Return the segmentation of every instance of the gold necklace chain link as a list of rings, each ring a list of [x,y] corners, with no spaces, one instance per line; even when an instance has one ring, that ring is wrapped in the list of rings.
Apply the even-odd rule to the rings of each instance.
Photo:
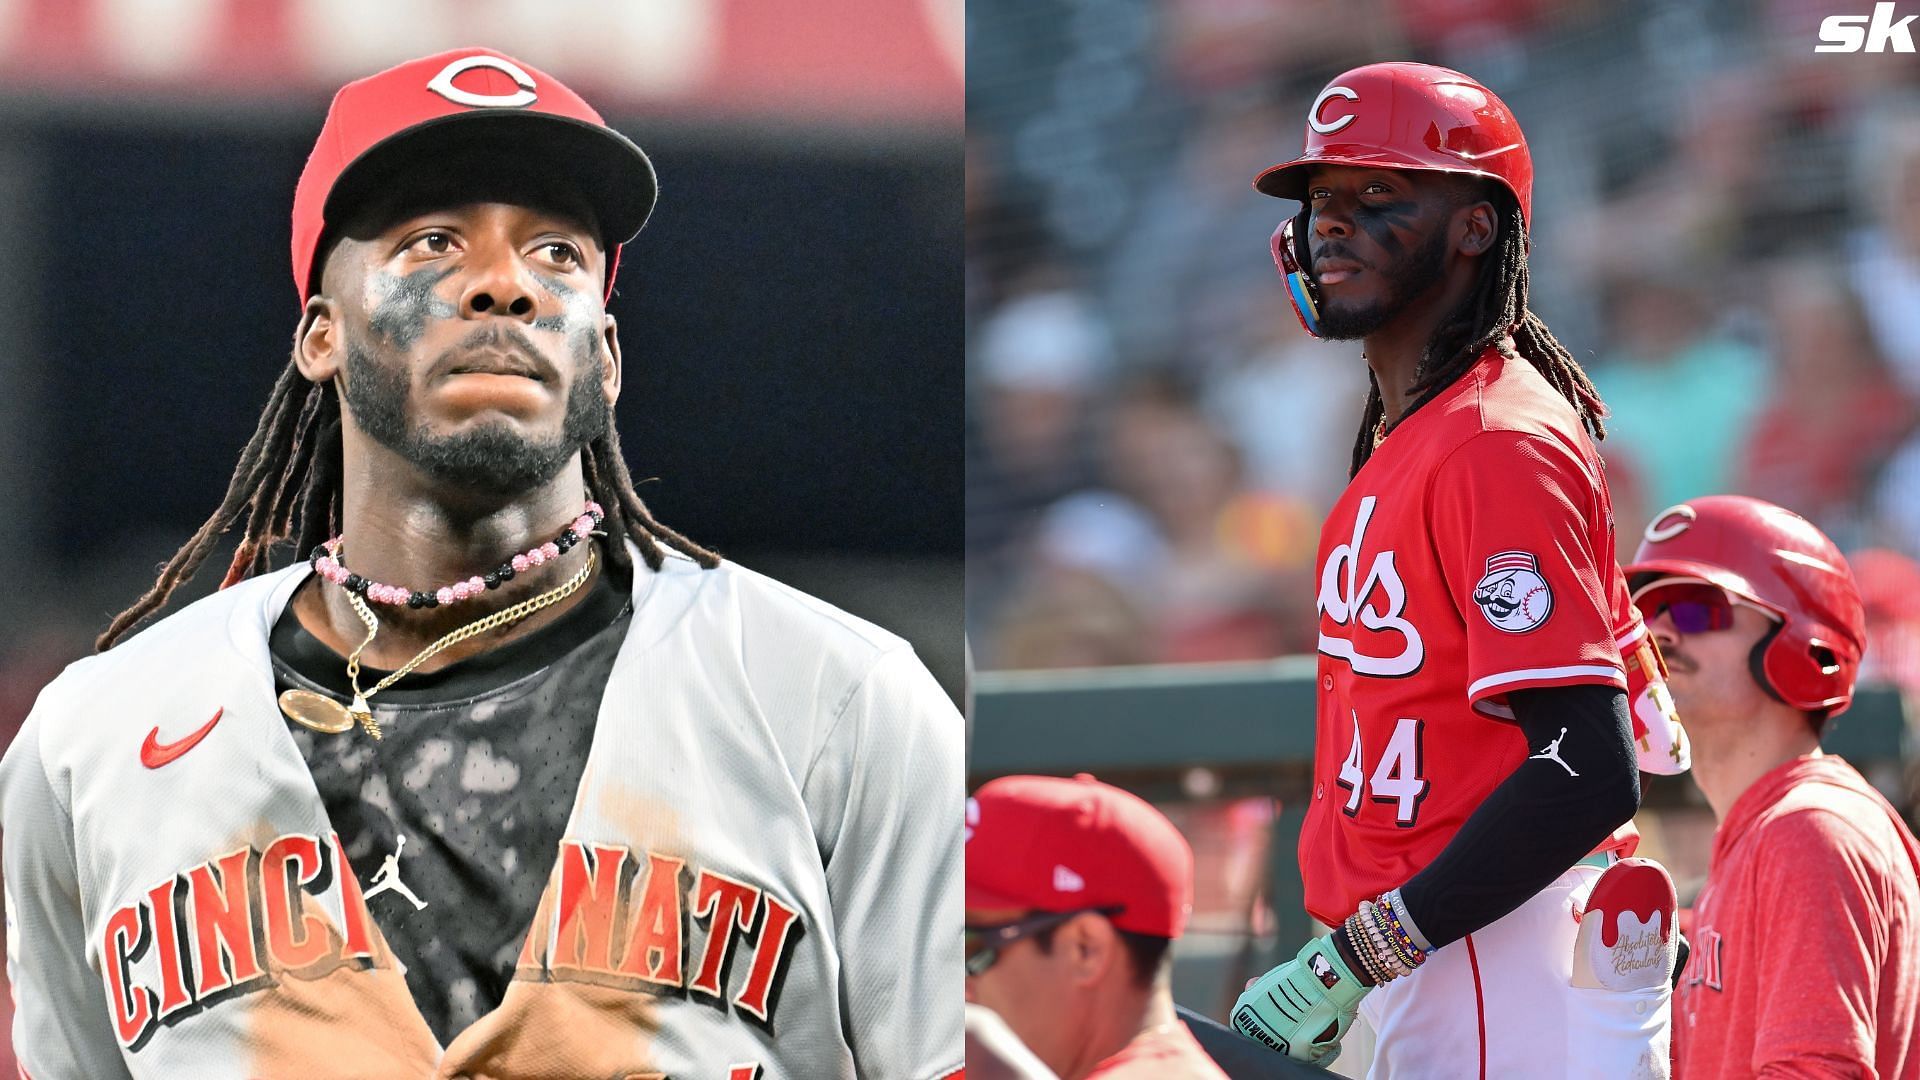
[[[486,632],[529,616],[570,596],[588,580],[596,566],[597,556],[593,545],[588,544],[588,558],[572,578],[553,589],[456,629],[441,637],[367,691],[361,691],[358,680],[361,653],[374,641],[379,629],[379,619],[358,594],[348,591],[347,597],[356,614],[368,628],[367,636],[348,657],[347,671],[355,696],[349,712],[374,739],[382,738],[379,726],[368,706],[368,700],[446,649]]]

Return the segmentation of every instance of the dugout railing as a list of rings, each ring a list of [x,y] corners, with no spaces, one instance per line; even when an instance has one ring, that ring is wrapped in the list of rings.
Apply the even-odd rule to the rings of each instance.
[[[970,790],[993,777],[1017,772],[1068,775],[1085,771],[1158,802],[1264,794],[1278,800],[1267,856],[1265,892],[1276,921],[1271,934],[1246,934],[1229,955],[1200,963],[1181,980],[1199,999],[1216,998],[1240,980],[1291,955],[1316,929],[1304,910],[1295,848],[1311,785],[1316,658],[1308,656],[1249,663],[978,673],[968,759]],[[1910,786],[1909,763],[1915,761],[1912,705],[1893,687],[1862,687],[1851,709],[1839,719],[1823,744],[1881,780],[1894,775]],[[1645,805],[1653,809],[1699,801],[1689,782],[1662,780],[1649,785]]]

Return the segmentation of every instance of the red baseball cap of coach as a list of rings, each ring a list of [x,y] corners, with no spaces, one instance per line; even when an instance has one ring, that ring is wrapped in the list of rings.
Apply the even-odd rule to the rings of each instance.
[[[366,195],[405,181],[410,171],[480,152],[502,160],[559,170],[591,203],[609,253],[607,284],[610,293],[620,245],[633,238],[645,223],[657,198],[657,180],[650,160],[637,145],[608,126],[597,111],[553,77],[498,52],[480,48],[464,48],[414,60],[348,84],[337,93],[296,188],[293,211],[292,250],[294,278],[303,303],[317,285],[314,262],[330,225],[336,225]]]
[[[1119,908],[1109,919],[1122,931],[1176,939],[1183,933],[1192,905],[1193,856],[1186,839],[1164,815],[1137,796],[1081,773],[1072,779],[1038,776],[1008,776],[984,784],[967,804],[966,879],[965,907],[977,910],[1008,909],[1048,911]]]

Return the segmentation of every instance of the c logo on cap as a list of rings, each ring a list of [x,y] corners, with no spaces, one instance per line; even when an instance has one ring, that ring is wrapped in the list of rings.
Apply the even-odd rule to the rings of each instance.
[[[503,58],[486,55],[474,55],[453,61],[441,70],[426,86],[454,103],[474,107],[523,107],[537,100],[534,79],[517,65]],[[509,76],[521,90],[515,93],[504,95],[487,95],[471,93],[455,86],[453,80],[459,75],[474,68],[490,68]]]
[[[1316,99],[1309,113],[1309,125],[1313,131],[1321,135],[1330,135],[1338,132],[1353,122],[1357,117],[1357,113],[1350,113],[1330,123],[1323,121],[1321,115],[1324,106],[1331,98],[1338,97],[1357,103],[1360,97],[1355,90],[1339,85],[1332,85],[1325,88]]]
[[[1660,543],[1678,536],[1688,530],[1697,518],[1697,513],[1691,506],[1683,503],[1670,507],[1654,517],[1645,530],[1644,535],[1646,541],[1652,543]]]

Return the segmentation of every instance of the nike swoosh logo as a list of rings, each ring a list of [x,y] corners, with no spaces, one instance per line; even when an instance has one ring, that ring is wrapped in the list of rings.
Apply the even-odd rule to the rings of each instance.
[[[225,710],[222,706],[206,724],[191,734],[175,742],[163,744],[159,741],[159,729],[157,725],[148,735],[140,748],[140,760],[148,769],[158,769],[177,759],[198,744],[222,718]]]

